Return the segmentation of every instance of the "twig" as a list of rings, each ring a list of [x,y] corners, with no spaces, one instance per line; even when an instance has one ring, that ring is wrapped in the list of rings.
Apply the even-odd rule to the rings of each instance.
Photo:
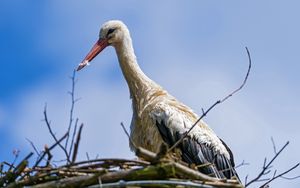
[[[33,154],[33,152],[30,152],[20,163],[17,167],[16,165],[16,170],[15,171],[20,167],[22,162],[24,161],[28,161],[28,160]]]
[[[247,163],[243,160],[242,162],[234,167],[236,169],[243,166],[248,165],[250,164],[248,163]]]
[[[289,180],[292,180],[300,178],[300,174],[299,176],[291,177],[289,177],[281,176],[281,178]]]
[[[76,166],[78,167],[82,165],[95,163],[99,163],[103,164],[104,163],[108,163],[109,161],[113,161],[119,163],[123,163],[128,162],[140,165],[142,166],[149,165],[150,163],[146,161],[136,160],[121,159],[117,158],[104,158],[102,159],[96,159],[88,160],[84,161],[76,162],[75,163],[61,166],[61,168],[65,168],[76,167]]]
[[[77,155],[80,141],[82,129],[83,127],[83,123],[82,123],[79,128],[79,132],[78,130],[76,141],[74,145],[74,149],[72,158],[72,162],[73,164],[76,160]]]
[[[276,177],[274,172],[274,175],[270,180],[266,182],[262,185],[261,184],[260,188],[263,188],[271,182],[280,177],[281,177],[286,174],[298,167],[300,164],[300,163],[299,163],[295,165],[289,169],[280,174],[279,173]]]
[[[200,118],[194,123],[188,131],[184,133],[182,137],[173,145],[169,148],[168,152],[172,151],[172,150],[180,144],[192,130],[208,113],[211,110],[217,105],[222,103],[239,91],[244,87],[248,79],[248,75],[249,76],[252,64],[251,59],[250,53],[247,47],[246,48],[247,53],[248,57],[248,60],[249,64],[247,72],[242,84],[239,87],[229,94],[222,99],[217,101],[205,111],[202,108],[202,114]]]
[[[70,162],[70,158],[68,153],[66,149],[66,147],[65,149],[56,137],[52,130],[50,123],[47,116],[47,105],[45,105],[44,112],[43,111],[44,116],[44,120],[46,124],[51,135],[55,141],[63,151],[65,154],[68,162]],[[67,137],[69,133],[68,132],[64,135]]]
[[[86,155],[88,162],[90,159],[88,152],[86,152]]]
[[[9,169],[8,170],[8,171],[12,170],[12,168],[14,165],[19,155],[19,151],[20,152],[18,149],[14,149],[16,150],[13,150],[13,155],[15,156],[13,161],[12,164],[11,164]]]
[[[275,142],[273,138],[274,137],[271,137],[271,141],[273,146],[274,154],[278,153],[277,152]]]
[[[245,185],[246,185],[248,181],[248,175],[249,177],[248,173],[245,177]]]
[[[60,145],[61,142],[67,137],[67,133],[65,133],[65,135],[58,140],[50,147],[49,146],[49,151],[50,151],[58,145]],[[43,151],[41,155],[35,164],[32,168],[33,169],[39,165],[39,164],[44,158],[46,154],[45,150],[44,153]]]
[[[71,77],[70,78],[72,81],[72,86],[71,91],[68,92],[69,95],[70,93],[71,99],[71,106],[69,120],[69,125],[67,131],[69,133],[70,133],[73,121],[74,110],[75,104],[76,103],[78,99],[75,99],[75,88],[76,82],[77,82],[75,78],[76,78],[76,70],[73,70],[73,73]],[[65,144],[65,148],[69,147],[68,146],[69,138],[70,137],[68,134]],[[69,154],[70,156],[70,153]]]
[[[135,153],[136,153],[137,147],[131,138],[123,123],[124,122],[119,123],[121,124],[121,126],[123,129],[128,138],[130,143],[133,147]]]
[[[247,187],[253,183],[259,181],[262,176],[266,175],[271,172],[270,171],[269,168],[270,170],[271,165],[274,161],[279,155],[287,146],[289,144],[289,140],[274,156],[270,161],[270,162],[267,163],[266,161],[267,161],[265,157],[264,161],[263,168],[261,172],[256,176],[258,177],[256,177],[249,182],[247,183],[245,183],[245,187]]]
[[[30,139],[26,138],[26,139],[30,144],[36,153],[39,158],[40,154],[40,153],[34,144]]]
[[[9,163],[5,161],[3,161],[2,163],[1,161],[1,166],[3,169],[3,165],[7,165],[10,169],[12,169],[16,167],[14,165]],[[8,171],[9,171],[9,170],[8,169]]]
[[[47,160],[46,166],[50,166],[50,163],[53,156],[50,151],[47,145],[44,146],[44,151],[48,157]]]
[[[16,166],[16,167],[13,172],[14,175],[12,180],[14,181],[24,170],[28,164],[28,161],[30,157],[35,153],[31,152]],[[21,177],[20,178],[21,181],[25,176],[28,173],[26,173]],[[1,186],[1,182],[0,184]]]
[[[69,156],[71,156],[72,148],[73,150],[74,141],[77,130],[78,120],[80,119],[77,118],[75,122],[75,126],[73,130],[73,133],[71,143],[69,150]]]

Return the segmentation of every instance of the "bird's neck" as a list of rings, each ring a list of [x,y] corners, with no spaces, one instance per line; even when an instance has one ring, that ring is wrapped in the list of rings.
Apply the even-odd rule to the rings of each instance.
[[[144,95],[146,90],[151,89],[151,87],[156,87],[157,83],[156,85],[151,79],[146,76],[140,68],[137,62],[136,58],[132,44],[131,38],[129,37],[125,37],[123,41],[115,45],[115,47],[119,62],[121,68],[124,76],[128,84],[128,85],[132,99],[137,99],[141,97]]]

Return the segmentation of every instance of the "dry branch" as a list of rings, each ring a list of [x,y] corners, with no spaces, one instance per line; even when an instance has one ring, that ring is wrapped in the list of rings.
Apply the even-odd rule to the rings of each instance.
[[[245,85],[248,79],[250,72],[252,64],[251,59],[250,53],[247,47],[244,49],[246,49],[248,57],[248,61],[249,63],[246,75],[241,85],[236,89],[222,99],[217,101],[212,105],[205,111],[202,108],[202,115],[198,119],[191,127],[188,131],[184,133],[182,137],[173,145],[169,148],[168,152],[172,151],[175,148],[181,143],[192,130],[211,110],[216,106],[224,102],[231,97],[236,93],[240,91]]]
[[[266,182],[262,185],[261,184],[260,188],[263,188],[270,183],[276,179],[283,176],[284,175],[288,173],[297,168],[300,164],[300,163],[297,163],[297,164],[285,171],[276,176],[276,170],[272,178]]]
[[[30,153],[22,160],[21,161],[14,169],[15,170],[9,170],[6,174],[6,175],[0,178],[0,186],[8,184],[15,181],[21,174],[27,166],[28,164],[28,160],[33,154],[33,152]]]
[[[50,151],[58,145],[60,145],[60,144],[67,136],[67,132],[65,135],[58,140],[50,147],[49,148],[48,150]],[[44,151],[38,159],[33,167],[32,167],[33,169],[38,166],[41,161],[43,160],[47,153]]]
[[[272,137],[271,139],[273,146],[274,154],[275,154],[271,160],[267,163],[267,159],[265,158],[264,160],[263,167],[260,173],[254,178],[251,181],[247,182],[247,177],[249,176],[246,176],[245,183],[245,187],[247,187],[252,184],[255,183],[263,181],[267,181],[262,185],[261,184],[260,188],[263,188],[270,183],[276,179],[283,176],[288,173],[297,168],[300,164],[300,163],[298,163],[292,167],[285,171],[277,175],[276,176],[277,170],[275,170],[272,177],[270,178],[265,178],[263,179],[261,178],[267,175],[271,172],[272,164],[281,153],[287,147],[289,143],[289,141],[287,141],[285,145],[277,152],[276,150],[276,146],[274,141]]]
[[[72,163],[74,163],[76,160],[77,155],[80,141],[82,129],[83,128],[83,124],[81,124],[78,132],[77,135],[76,141],[74,147],[73,155],[72,159]]]
[[[44,120],[47,126],[49,132],[52,137],[62,150],[65,153],[66,159],[69,163],[70,162],[70,158],[68,153],[65,147],[63,147],[63,145],[59,142],[58,141],[58,140],[53,132],[51,127],[50,122],[48,119],[47,112],[47,105],[45,105],[43,115],[44,113]],[[65,134],[66,136],[67,137],[69,133],[68,132]]]
[[[76,79],[76,70],[73,70],[73,72],[72,76],[70,76],[72,83],[71,91],[68,92],[69,95],[70,93],[71,99],[71,105],[69,119],[69,123],[67,131],[69,133],[71,132],[72,124],[73,124],[75,103],[80,99],[75,99],[75,88],[77,80]],[[66,139],[64,148],[68,148],[69,140],[70,135],[68,135]],[[78,119],[77,119],[75,123],[75,128],[76,126]],[[71,143],[70,150],[71,152],[71,147],[73,143],[73,141]],[[74,130],[74,132],[73,136],[75,134],[76,130]],[[72,153],[69,153],[69,157],[71,154]]]
[[[77,127],[79,119],[77,118],[75,122],[75,123],[72,136],[71,142],[69,150],[69,156],[71,156],[71,153],[74,145],[74,141],[77,131]]]

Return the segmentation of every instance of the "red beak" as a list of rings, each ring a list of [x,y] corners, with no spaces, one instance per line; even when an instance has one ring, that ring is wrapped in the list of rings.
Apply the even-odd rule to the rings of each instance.
[[[79,65],[77,69],[77,71],[81,70],[83,68],[87,65],[89,64],[89,62],[93,60],[102,50],[108,46],[108,40],[106,39],[99,39],[94,45],[90,51],[84,59]]]

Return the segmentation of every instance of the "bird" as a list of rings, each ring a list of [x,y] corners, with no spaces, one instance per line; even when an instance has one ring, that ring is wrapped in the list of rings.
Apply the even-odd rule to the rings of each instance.
[[[165,143],[170,147],[180,139],[192,126],[197,121],[199,117],[192,109],[179,101],[146,75],[138,65],[134,50],[130,33],[126,25],[121,20],[109,20],[103,24],[100,30],[99,38],[78,67],[77,72],[87,66],[103,49],[109,46],[113,46],[116,52],[121,70],[128,85],[132,104],[132,109],[133,113],[130,128],[130,149],[134,150],[133,145],[145,148],[153,152],[158,152],[160,148],[161,144]],[[190,132],[177,147],[181,157],[184,162],[198,166],[198,170],[203,173],[218,178],[227,178],[238,177],[235,167],[233,153],[223,140],[222,141],[202,119]]]

